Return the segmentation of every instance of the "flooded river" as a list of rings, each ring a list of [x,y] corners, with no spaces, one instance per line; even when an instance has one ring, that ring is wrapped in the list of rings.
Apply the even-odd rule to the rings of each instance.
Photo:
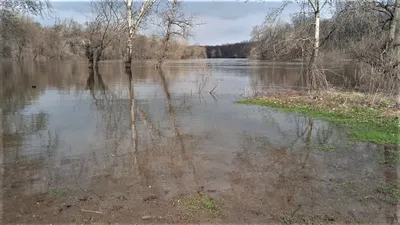
[[[105,62],[98,71],[90,72],[85,64],[77,62],[59,62],[31,65],[1,64],[0,72],[2,87],[0,94],[2,121],[2,184],[2,219],[4,223],[148,223],[197,222],[228,223],[337,223],[383,223],[396,224],[400,215],[398,175],[399,171],[397,150],[393,146],[354,142],[348,139],[346,130],[333,124],[301,115],[280,112],[266,107],[235,104],[238,98],[290,88],[301,88],[301,64],[273,63],[242,60],[195,60],[168,62],[160,72],[142,62],[127,74],[120,62]],[[334,68],[343,72],[345,68]]]

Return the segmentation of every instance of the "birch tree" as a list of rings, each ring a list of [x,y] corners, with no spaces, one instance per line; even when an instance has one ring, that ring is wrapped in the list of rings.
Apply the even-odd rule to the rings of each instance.
[[[325,6],[329,5],[334,0],[295,0],[296,3],[299,4],[302,9],[303,10],[308,8],[313,17],[313,28],[314,34],[312,40],[312,48],[311,55],[306,73],[306,84],[310,91],[317,90],[328,86],[325,74],[323,72],[319,71],[317,65],[317,61],[319,56],[320,44],[320,37],[321,29],[320,25],[321,21],[321,12]],[[286,5],[292,1],[283,1]]]
[[[126,5],[126,18],[128,26],[128,35],[126,51],[125,56],[125,67],[127,68],[131,68],[132,56],[132,50],[133,52],[132,46],[133,40],[143,20],[150,11],[156,1],[157,0],[142,0],[141,3],[140,9],[134,13],[133,0],[124,0]]]
[[[320,37],[321,29],[320,25],[321,21],[321,12],[326,6],[331,4],[335,0],[284,0],[282,6],[278,8],[269,16],[273,19],[278,17],[276,16],[281,13],[288,4],[297,3],[300,7],[302,12],[307,10],[312,15],[313,19],[313,29],[314,33],[313,38],[311,38],[312,49],[310,58],[307,69],[305,74],[307,78],[306,80],[306,84],[310,91],[317,90],[328,86],[325,74],[317,69],[317,61],[319,56],[320,44]],[[309,37],[303,37],[304,39]]]

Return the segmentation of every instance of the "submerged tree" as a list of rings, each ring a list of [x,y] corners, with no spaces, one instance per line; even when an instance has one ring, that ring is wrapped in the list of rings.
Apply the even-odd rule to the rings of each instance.
[[[86,27],[88,37],[84,42],[85,54],[88,60],[90,68],[94,66],[98,66],[98,63],[101,59],[104,51],[112,42],[117,40],[121,34],[124,28],[123,21],[120,16],[120,4],[121,4],[119,0],[100,0],[98,1],[93,1],[90,3],[92,10],[92,16]]]

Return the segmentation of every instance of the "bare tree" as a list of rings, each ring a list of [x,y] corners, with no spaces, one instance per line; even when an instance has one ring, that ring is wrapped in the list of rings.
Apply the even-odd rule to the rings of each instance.
[[[143,20],[150,11],[156,1],[157,0],[142,0],[140,10],[134,13],[133,4],[133,0],[124,0],[126,5],[126,18],[128,25],[128,33],[127,46],[125,54],[125,67],[127,68],[131,68],[132,56],[132,43],[135,36]]]
[[[314,37],[312,40],[313,47],[310,60],[309,61],[307,72],[307,85],[310,90],[317,90],[323,87],[327,87],[327,82],[326,77],[324,73],[318,70],[317,65],[317,60],[319,55],[320,43],[320,33],[321,11],[326,5],[331,3],[331,0],[297,0],[297,3],[302,7],[308,7],[311,11],[314,20],[313,24],[314,28]]]
[[[47,13],[51,11],[52,7],[49,0],[4,0],[0,1],[0,9],[5,10],[6,10],[18,13],[28,13],[34,15],[38,15],[42,16]],[[5,16],[2,14],[0,14],[1,16]]]
[[[307,17],[306,14],[312,14],[313,36],[311,39],[308,35],[307,27],[304,27],[300,33],[304,37],[299,37],[294,35],[291,37],[295,37],[286,42],[283,46],[290,45],[291,47],[287,50],[301,49],[302,58],[304,53],[307,49],[305,48],[308,43],[311,43],[312,47],[311,54],[305,74],[307,78],[306,83],[309,90],[317,90],[328,86],[325,74],[322,71],[318,70],[317,63],[319,55],[321,35],[321,12],[325,6],[330,5],[334,0],[284,0],[282,6],[269,13],[266,20],[267,24],[264,24],[264,27],[269,26],[268,32],[264,32],[257,27],[253,32],[253,37],[259,41],[255,42],[264,42],[277,42],[277,37],[278,33],[273,29],[276,25],[272,24],[277,20],[278,16],[285,8],[287,6],[292,3],[297,3],[301,9],[301,15]],[[282,48],[282,44],[269,46],[274,48],[271,50],[277,52],[277,47]],[[252,51],[251,53],[257,57],[257,52]],[[282,37],[284,35],[278,35]],[[266,52],[264,50],[260,52]]]
[[[87,24],[87,30],[88,36],[86,42],[84,40],[85,54],[89,62],[89,67],[97,66],[100,60],[105,49],[114,41],[118,38],[123,30],[123,22],[120,16],[120,1],[116,0],[101,0],[99,1],[93,1],[90,3],[92,10],[92,17]]]
[[[161,22],[160,26],[162,30],[163,36],[161,43],[161,51],[158,56],[156,67],[161,67],[163,62],[167,55],[169,48],[171,40],[175,38],[181,38],[185,41],[189,35],[190,30],[194,25],[194,17],[190,15],[186,15],[183,11],[181,3],[177,0],[173,0],[172,2],[167,1],[167,10],[161,13]]]
[[[50,12],[51,12],[51,3],[47,0],[2,0],[0,3],[0,22],[1,32],[0,45],[2,49],[2,55],[9,58],[13,58],[12,48],[8,42],[16,42],[17,48],[16,52],[17,56],[16,59],[21,60],[24,58],[23,53],[29,42],[29,37],[24,32],[27,25],[26,21],[22,21],[25,19],[30,20],[27,18],[20,19],[19,15],[21,13],[34,15],[38,16],[42,16]]]
[[[361,71],[354,79],[356,81],[357,89],[371,93],[384,92],[386,94],[397,93],[400,76],[398,75],[400,71],[398,56],[396,45],[396,32],[398,26],[396,20],[398,17],[398,1],[390,0],[382,0],[364,1],[361,0],[352,2],[342,2],[338,14],[335,16],[338,29],[335,35],[335,39],[341,41],[352,59],[362,64]]]
[[[358,0],[357,2],[356,0],[357,6],[357,8],[360,9],[367,11],[377,12],[379,14],[384,15],[385,18],[383,22],[383,26],[385,26],[389,23],[389,40],[391,43],[394,39],[395,31],[395,22],[394,18],[396,13],[395,12],[395,1],[397,0],[374,0],[368,1]]]

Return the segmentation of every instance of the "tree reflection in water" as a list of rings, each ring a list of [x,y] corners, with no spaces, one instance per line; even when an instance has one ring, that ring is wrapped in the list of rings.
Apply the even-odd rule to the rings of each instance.
[[[132,72],[130,68],[126,68],[126,70],[125,72],[128,78],[129,86],[128,85],[129,90],[130,110],[130,117],[131,133],[132,147],[132,151],[134,155],[135,162],[134,162],[136,165],[137,142],[138,144],[137,136],[136,121],[135,104],[134,85],[132,77]]]

